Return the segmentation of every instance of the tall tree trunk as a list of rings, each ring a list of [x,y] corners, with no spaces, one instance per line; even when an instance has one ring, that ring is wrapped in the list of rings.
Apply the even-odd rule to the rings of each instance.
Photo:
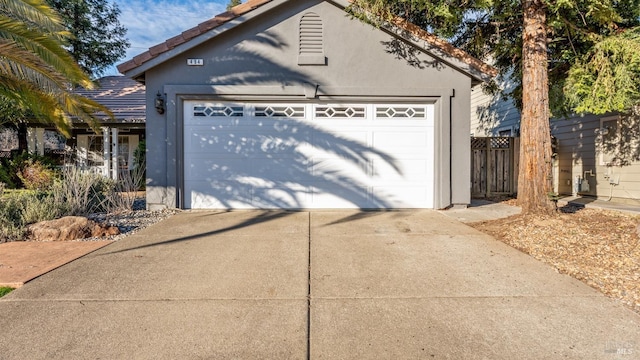
[[[553,211],[554,206],[549,197],[552,190],[551,181],[551,145],[549,115],[549,102],[546,11],[544,0],[523,0],[524,19],[522,73],[523,98],[521,124],[521,136],[520,167],[518,179],[518,196],[517,201],[524,213],[548,213]]]

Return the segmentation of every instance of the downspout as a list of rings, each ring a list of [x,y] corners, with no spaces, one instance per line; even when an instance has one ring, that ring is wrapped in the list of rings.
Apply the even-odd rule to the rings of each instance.
[[[452,100],[455,96],[455,89],[452,89],[451,94],[449,98],[449,112],[448,116],[449,120],[449,189],[450,187],[449,196],[449,203],[451,207],[455,207],[455,204],[453,202],[453,155],[452,157],[453,151],[453,118],[452,120],[453,112],[453,100]]]

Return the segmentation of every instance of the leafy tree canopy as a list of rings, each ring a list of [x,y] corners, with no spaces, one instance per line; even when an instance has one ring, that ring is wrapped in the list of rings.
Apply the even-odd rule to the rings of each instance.
[[[631,105],[640,102],[640,0],[545,0],[548,43],[548,62],[551,108],[555,116],[572,112],[590,112],[598,114],[614,111],[628,111]],[[436,34],[449,39],[453,44],[482,59],[488,59],[517,85],[511,94],[518,105],[521,105],[523,6],[522,1],[506,0],[354,0],[351,12],[360,18],[367,17],[365,10],[378,15],[384,21],[396,16],[400,16]],[[369,17],[368,21],[378,21]]]
[[[67,48],[72,55],[83,69],[96,78],[102,75],[108,67],[112,65],[125,56],[126,49],[131,45],[125,37],[127,30],[119,21],[120,10],[115,3],[110,3],[106,0],[47,0],[50,6],[59,13],[65,26],[73,36],[69,39]]]
[[[227,10],[229,10],[234,7],[241,4],[243,2],[240,0],[230,0],[227,6]]]

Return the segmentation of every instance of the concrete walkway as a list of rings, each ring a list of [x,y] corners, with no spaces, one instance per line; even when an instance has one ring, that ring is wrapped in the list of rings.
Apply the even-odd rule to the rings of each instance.
[[[561,198],[558,202],[558,206],[572,205],[574,206],[587,208],[611,210],[629,213],[636,214],[640,213],[640,201],[635,205],[619,203],[614,201],[608,201],[591,198],[588,197],[572,196]]]
[[[113,241],[78,241],[44,242],[20,241],[18,242],[0,243],[0,287],[8,287],[17,288],[22,286],[26,283],[48,272],[111,243]]]
[[[503,203],[498,203],[481,199],[472,199],[469,208],[463,208],[443,210],[438,211],[442,214],[450,217],[464,223],[470,223],[494,220],[511,216],[521,213],[521,207],[513,206]]]
[[[435,211],[389,212],[300,212],[250,211],[242,212],[184,212],[35,279],[0,300],[0,359],[13,359],[395,359],[637,359],[640,353],[640,317],[585,285],[457,221]]]

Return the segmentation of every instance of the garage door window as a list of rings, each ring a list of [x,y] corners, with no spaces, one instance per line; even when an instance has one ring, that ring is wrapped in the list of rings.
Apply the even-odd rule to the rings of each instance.
[[[243,106],[223,106],[194,106],[194,116],[199,117],[242,117],[244,114],[244,110]]]
[[[255,106],[255,117],[280,117],[301,118],[305,117],[305,106]]]
[[[426,116],[426,107],[417,107],[395,106],[383,106],[381,107],[376,107],[376,118],[400,118],[404,119],[413,118],[424,119]]]

